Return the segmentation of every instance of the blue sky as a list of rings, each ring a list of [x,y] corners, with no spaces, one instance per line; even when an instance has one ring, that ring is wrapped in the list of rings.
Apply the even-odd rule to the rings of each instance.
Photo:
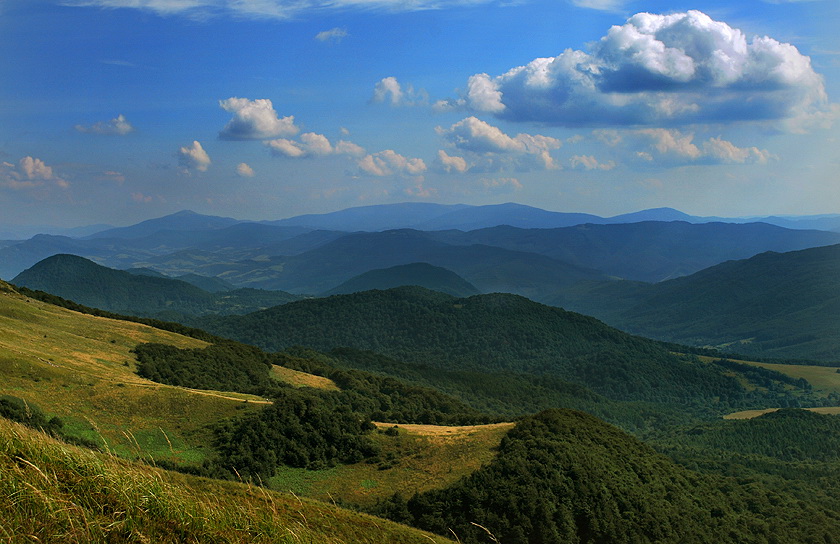
[[[840,37],[840,4],[834,0],[655,1],[627,0],[0,0],[0,223],[72,226],[104,222],[121,225],[186,209],[244,219],[272,219],[371,204],[411,201],[480,204],[519,202],[551,210],[611,215],[666,205],[692,214],[729,216],[840,213]]]

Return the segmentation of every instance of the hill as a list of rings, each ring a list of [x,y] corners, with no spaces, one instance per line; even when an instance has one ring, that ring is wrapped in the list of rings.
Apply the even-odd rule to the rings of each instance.
[[[465,544],[493,541],[510,543],[669,542],[702,543],[831,542],[840,528],[840,517],[831,508],[772,491],[756,483],[736,485],[734,480],[694,473],[655,453],[651,448],[591,416],[577,412],[547,411],[522,420],[502,441],[496,458],[478,471],[446,489],[421,493],[407,500],[398,496],[381,508],[395,519],[405,520],[440,534],[452,532]]]
[[[434,239],[431,233],[413,230],[393,230],[379,233],[359,233],[349,234],[309,251],[293,256],[278,256],[232,263],[209,264],[199,269],[204,275],[219,276],[236,285],[282,290],[302,294],[325,292],[358,275],[371,270],[421,262],[447,269],[457,274],[483,292],[505,291],[532,297],[545,292],[554,292],[584,279],[606,279],[602,273],[568,264],[542,255],[478,244],[468,245],[454,245]]]
[[[470,296],[479,293],[478,289],[453,272],[440,267],[436,267],[425,263],[413,263],[384,269],[371,270],[347,281],[323,294],[324,297],[336,294],[345,294],[376,289],[382,290],[401,286],[414,285],[460,297]]]
[[[840,244],[784,253],[767,252],[745,260],[726,262],[686,277],[651,285],[619,283],[597,286],[582,292],[566,306],[598,316],[613,325],[636,334],[694,345],[713,345],[735,352],[767,357],[813,359],[828,361],[840,361],[840,263]]]
[[[206,474],[239,473],[243,478],[256,477],[274,487],[318,494],[451,535],[466,544],[487,541],[483,527],[508,542],[624,541],[751,542],[824,540],[840,530],[833,505],[756,482],[696,473],[682,468],[618,429],[580,412],[550,411],[511,424],[466,428],[485,417],[449,396],[382,376],[341,367],[342,360],[383,357],[373,353],[342,350],[327,355],[300,348],[284,353],[269,353],[202,334],[211,344],[129,321],[82,314],[19,295],[9,284],[0,284],[0,413],[33,421],[32,414],[43,413],[49,429],[94,442],[109,453]],[[34,535],[41,541],[82,542],[149,538],[153,541],[406,542],[427,541],[434,538],[370,517],[240,484],[172,474],[59,443],[0,418],[0,522],[1,534]],[[503,294],[458,299],[416,287],[374,292],[385,321],[392,319],[387,299],[421,310],[410,323],[465,330],[456,321],[446,321],[435,301],[459,311],[477,305],[466,313],[488,318],[466,320],[497,335],[509,324],[499,317],[536,314],[524,327],[546,322],[546,329],[509,346],[512,353],[544,349],[542,337],[554,337],[563,349],[551,356],[586,367],[578,353],[592,350],[599,370],[651,389],[662,388],[674,407],[699,400],[679,396],[680,372],[696,366],[688,378],[697,390],[718,394],[699,402],[716,403],[736,385],[741,394],[777,386],[754,383],[732,369],[671,356],[655,343],[614,332],[593,320]],[[303,371],[321,374],[323,389],[287,386],[272,380],[290,372],[298,383]],[[477,368],[461,353],[432,370],[438,376],[453,376],[459,366]],[[546,389],[557,385],[548,368],[533,367]],[[703,380],[724,371],[730,376],[717,391]],[[372,293],[330,297],[320,302],[347,299],[357,305]],[[501,348],[524,333],[516,329],[489,349]],[[674,367],[664,380],[654,381],[649,371],[666,372],[660,364]],[[610,346],[622,349],[629,359],[609,358]],[[446,420],[460,428],[430,428],[429,423]],[[484,388],[482,380],[466,379],[471,390]],[[372,415],[389,424],[370,425]],[[513,370],[512,361],[492,360]],[[400,335],[404,323],[391,320]],[[771,397],[758,391],[756,399],[766,401]],[[573,342],[579,336],[589,349]]]
[[[296,300],[298,297],[283,292],[242,289],[211,293],[185,281],[146,274],[133,274],[129,272],[110,269],[78,256],[59,254],[43,260],[14,278],[11,283],[47,292],[90,306],[113,312],[142,316],[149,316],[189,314],[193,315],[243,313]]]
[[[300,301],[243,316],[201,319],[198,323],[212,332],[274,351],[302,345],[325,351],[341,347],[375,351],[387,359],[355,353],[333,353],[350,366],[408,378],[411,369],[425,380],[449,379],[448,387],[458,389],[462,398],[474,397],[476,390],[495,390],[493,402],[503,402],[505,413],[516,413],[514,407],[533,409],[535,399],[546,399],[542,387],[589,404],[587,408],[606,400],[662,403],[684,416],[686,410],[719,410],[731,404],[793,402],[790,390],[745,389],[726,368],[676,356],[660,344],[615,330],[592,318],[540,304],[515,295],[497,294],[458,298],[416,287],[407,287]],[[623,405],[624,423],[638,414],[631,407]],[[526,386],[522,391],[512,391],[514,384]],[[620,408],[614,417],[622,417]],[[462,396],[464,389],[473,391]]]

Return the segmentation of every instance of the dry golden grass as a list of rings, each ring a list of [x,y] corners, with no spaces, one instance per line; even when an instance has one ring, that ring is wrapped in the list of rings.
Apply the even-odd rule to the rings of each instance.
[[[319,471],[284,468],[270,482],[273,488],[283,491],[290,491],[327,501],[338,500],[357,505],[371,505],[398,492],[408,497],[417,492],[443,488],[470,474],[491,461],[502,438],[515,424],[511,423],[456,427],[424,425],[398,425],[398,435],[392,436],[384,432],[395,424],[376,423],[379,430],[373,437],[381,447],[380,461],[376,463],[361,463]]]
[[[47,414],[60,416],[70,433],[97,441],[103,446],[130,457],[145,456],[167,459],[177,463],[195,463],[204,458],[209,436],[208,424],[258,406],[264,399],[248,395],[190,390],[158,384],[139,377],[135,372],[135,359],[131,351],[140,342],[161,342],[184,348],[205,347],[205,342],[139,324],[86,315],[23,297],[7,290],[0,290],[0,394],[12,395],[39,406]]]
[[[448,540],[376,518],[344,510],[322,503],[232,482],[222,482],[170,473],[68,445],[0,417],[0,543],[42,542],[76,544],[119,542],[177,543],[183,542],[310,544],[388,543],[409,544],[434,542],[445,544]]]
[[[340,387],[331,379],[291,369],[277,365],[274,365],[272,369],[272,376],[279,381],[284,382],[296,387],[310,387],[330,391],[338,391]]]

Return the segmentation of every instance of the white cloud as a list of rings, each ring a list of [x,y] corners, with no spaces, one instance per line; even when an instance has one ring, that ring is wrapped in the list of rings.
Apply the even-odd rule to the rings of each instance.
[[[624,25],[614,26],[586,52],[568,49],[556,57],[540,58],[495,77],[480,73],[470,77],[463,98],[438,102],[435,109],[469,108],[475,111],[491,113],[503,119],[575,126],[610,124],[663,126],[704,122],[765,121],[789,120],[831,111],[822,77],[812,69],[809,57],[803,55],[792,45],[764,36],[748,40],[741,31],[697,11],[667,15],[640,13],[630,17]]]
[[[339,42],[349,35],[346,29],[337,27],[329,30],[319,32],[315,37],[316,40],[323,42],[330,42],[335,43]]]
[[[588,170],[597,170],[608,171],[614,169],[616,165],[614,161],[602,162],[598,161],[594,156],[588,155],[575,155],[570,158],[570,164],[572,168],[582,168]]]
[[[467,161],[462,157],[449,155],[443,150],[438,150],[438,161],[442,170],[448,173],[454,172],[461,173],[467,172],[469,168]]]
[[[19,160],[17,165],[5,161],[0,164],[0,185],[13,189],[26,189],[54,185],[61,188],[68,188],[70,183],[55,174],[52,167],[48,166],[42,159],[26,156]]]
[[[385,150],[373,154],[369,154],[357,161],[357,164],[362,171],[372,176],[383,177],[397,174],[410,175],[419,175],[426,171],[427,167],[424,161],[418,158],[407,158],[399,154],[392,150]]]
[[[255,174],[253,168],[246,163],[243,162],[238,164],[236,168],[236,172],[238,176],[243,177],[253,177]]]
[[[277,139],[264,142],[273,154],[290,158],[299,158],[315,156],[340,155],[360,156],[366,153],[362,147],[348,141],[340,140],[334,147],[326,136],[315,133],[303,133],[297,141],[286,139]]]
[[[371,101],[375,103],[381,103],[386,102],[393,106],[408,106],[419,105],[428,103],[428,94],[423,90],[415,90],[413,86],[409,84],[403,87],[396,78],[391,76],[382,79],[376,83]]]
[[[180,165],[183,167],[183,173],[190,173],[193,169],[202,172],[207,171],[211,163],[209,156],[198,141],[193,141],[191,145],[180,148],[178,153]]]
[[[65,5],[107,8],[126,8],[143,10],[162,15],[178,15],[201,19],[217,16],[229,16],[249,18],[269,18],[285,20],[300,16],[307,12],[322,13],[326,10],[344,10],[348,9],[388,11],[398,12],[437,9],[444,7],[470,6],[493,3],[505,3],[499,0],[448,0],[444,3],[440,0],[334,0],[327,2],[320,0],[62,0]]]
[[[683,164],[699,163],[708,164],[737,164],[752,163],[763,164],[777,157],[766,150],[762,150],[756,147],[738,147],[733,143],[718,137],[713,137],[699,144],[694,143],[695,135],[692,133],[685,133],[672,129],[639,129],[627,133],[628,138],[622,140],[634,149],[635,156],[648,162],[653,162],[658,156],[661,160]]]
[[[474,117],[468,117],[454,124],[447,129],[439,127],[435,130],[454,147],[464,152],[474,154],[485,164],[479,169],[490,170],[499,170],[507,166],[523,169],[555,169],[559,167],[550,154],[551,150],[560,148],[562,144],[558,139],[541,135],[518,134],[514,137],[510,137],[498,128]]]
[[[102,121],[98,122],[91,126],[75,125],[75,129],[80,132],[87,133],[107,135],[125,135],[135,130],[123,115],[121,114],[107,122]]]
[[[499,178],[482,178],[480,181],[481,185],[490,192],[498,193],[502,193],[521,190],[523,186],[519,179],[512,177],[501,177]]]
[[[220,139],[233,140],[259,140],[283,136],[291,136],[297,134],[299,130],[294,124],[294,116],[279,118],[270,99],[250,99],[233,97],[228,99],[219,101],[219,105],[225,110],[235,115],[222,130],[219,134]]]

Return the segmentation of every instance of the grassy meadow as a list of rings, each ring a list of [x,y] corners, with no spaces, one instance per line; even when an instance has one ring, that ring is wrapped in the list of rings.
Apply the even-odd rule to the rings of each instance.
[[[234,482],[223,482],[168,472],[66,444],[0,417],[0,541],[12,544],[28,542],[79,544],[106,542],[170,543],[181,542],[308,544],[451,542],[446,539],[366,515],[340,509],[324,503]]]
[[[208,424],[258,406],[264,399],[238,393],[222,393],[195,391],[158,384],[135,375],[133,348],[140,342],[162,342],[184,348],[205,346],[204,342],[139,324],[82,314],[23,297],[7,288],[0,293],[0,394],[10,395],[36,405],[49,415],[61,417],[67,434],[89,439],[122,456],[162,459],[181,464],[193,464],[203,460],[209,437]]]
[[[414,425],[377,423],[377,431],[373,436],[381,451],[378,463],[363,462],[315,471],[282,466],[268,484],[272,489],[291,492],[328,501],[335,501],[362,506],[370,506],[397,493],[410,498],[414,493],[444,488],[461,478],[474,472],[491,461],[502,438],[515,425],[511,423],[457,427],[449,426]]]

